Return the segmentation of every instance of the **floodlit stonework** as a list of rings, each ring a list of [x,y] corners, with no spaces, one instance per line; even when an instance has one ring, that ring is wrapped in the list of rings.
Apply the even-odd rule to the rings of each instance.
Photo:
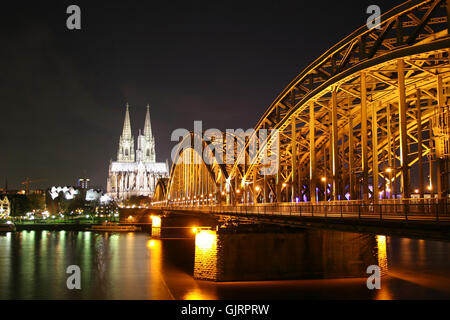
[[[155,144],[155,140],[151,128],[149,105],[147,108],[143,133],[139,129],[139,134],[137,140],[137,148],[135,151],[135,145],[134,136],[132,135],[128,103],[127,105],[122,135],[120,136],[117,157],[117,161],[110,162],[107,184],[107,194],[112,198],[116,200],[123,200],[133,196],[152,196],[158,179],[168,177],[168,163],[156,163]]]
[[[10,203],[7,196],[4,196],[3,199],[0,195],[0,218],[7,218],[10,214]]]

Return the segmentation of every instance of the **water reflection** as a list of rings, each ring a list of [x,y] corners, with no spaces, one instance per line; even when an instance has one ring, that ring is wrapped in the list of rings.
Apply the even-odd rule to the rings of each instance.
[[[194,300],[215,299],[264,299],[268,298],[291,299],[311,298],[326,299],[354,299],[449,298],[450,243],[439,241],[416,240],[330,231],[316,230],[290,234],[238,234],[218,235],[214,232],[199,233],[196,240],[192,239],[175,240],[155,239],[144,233],[103,233],[55,231],[25,231],[0,235],[0,299],[190,299]],[[250,275],[263,276],[285,274],[291,279],[340,277],[353,275],[373,263],[389,267],[388,274],[382,279],[382,290],[368,290],[365,283],[366,278],[343,279],[233,282],[214,282],[194,279],[194,275],[202,269],[218,270],[226,266],[223,276]],[[68,290],[66,286],[66,268],[73,264],[81,266],[81,290]]]
[[[382,235],[376,235],[377,245],[378,265],[382,271],[383,274],[387,273],[388,269],[387,253],[386,236]]]
[[[162,252],[162,245],[161,240],[156,240],[152,239],[147,241],[148,254],[149,262],[149,267],[147,272],[149,272],[148,283],[148,297],[151,299],[157,299],[162,294],[171,299],[175,299],[168,288],[166,283],[162,274],[163,269]]]
[[[211,293],[206,290],[203,290],[197,287],[195,287],[187,292],[183,297],[183,300],[212,300],[217,299],[217,296],[216,295]]]
[[[290,279],[331,278],[362,277],[367,276],[367,267],[371,265],[379,265],[385,274],[387,266],[385,237],[333,231],[303,229],[290,233],[236,233],[226,230],[217,232],[208,230],[201,230],[196,237],[194,278],[218,281],[276,280]]]

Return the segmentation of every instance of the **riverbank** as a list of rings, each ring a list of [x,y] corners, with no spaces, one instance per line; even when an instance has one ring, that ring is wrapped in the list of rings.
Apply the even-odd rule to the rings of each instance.
[[[100,225],[106,222],[113,222],[117,223],[118,219],[97,218],[93,219],[84,218],[68,219],[42,219],[30,221],[24,220],[19,220],[13,221],[17,231],[32,230],[39,231],[43,230],[54,231],[85,231],[95,225]]]
[[[75,224],[77,223],[71,224],[65,223],[63,224],[16,224],[16,231],[24,231],[28,230],[41,231],[45,230],[50,231],[85,231],[89,228],[94,224]]]

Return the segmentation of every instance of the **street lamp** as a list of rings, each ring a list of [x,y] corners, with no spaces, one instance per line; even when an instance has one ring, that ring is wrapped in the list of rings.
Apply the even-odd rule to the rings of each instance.
[[[324,182],[324,189],[325,201],[327,201],[327,188],[326,183],[327,179],[325,176],[321,178],[321,181]]]
[[[389,174],[389,186],[387,190],[389,193],[389,198],[392,198],[391,190],[390,185],[392,182],[392,173],[393,169],[391,167],[387,167],[385,170],[385,172]]]

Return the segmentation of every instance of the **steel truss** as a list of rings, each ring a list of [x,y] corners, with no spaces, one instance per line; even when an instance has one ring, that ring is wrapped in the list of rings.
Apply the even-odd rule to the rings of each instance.
[[[209,165],[194,148],[185,148],[173,164],[167,190],[167,201],[224,203],[315,202],[321,200],[356,200],[376,202],[380,199],[409,198],[416,192],[421,199],[427,194],[446,200],[449,192],[448,161],[449,157],[450,117],[449,105],[450,87],[450,41],[449,32],[450,0],[438,0],[406,2],[383,15],[379,29],[360,28],[327,51],[296,77],[268,108],[255,127],[257,133],[260,129],[279,130],[279,170],[274,176],[261,175],[263,154],[273,141],[258,141],[260,149],[254,162],[248,161],[248,150],[251,138],[246,140],[245,149],[236,156],[237,161],[230,165],[221,165],[216,161],[214,152],[210,153]],[[412,189],[411,179],[412,173],[419,177],[416,190]],[[201,160],[198,164],[188,164],[182,159]],[[202,140],[203,152],[208,144]]]

